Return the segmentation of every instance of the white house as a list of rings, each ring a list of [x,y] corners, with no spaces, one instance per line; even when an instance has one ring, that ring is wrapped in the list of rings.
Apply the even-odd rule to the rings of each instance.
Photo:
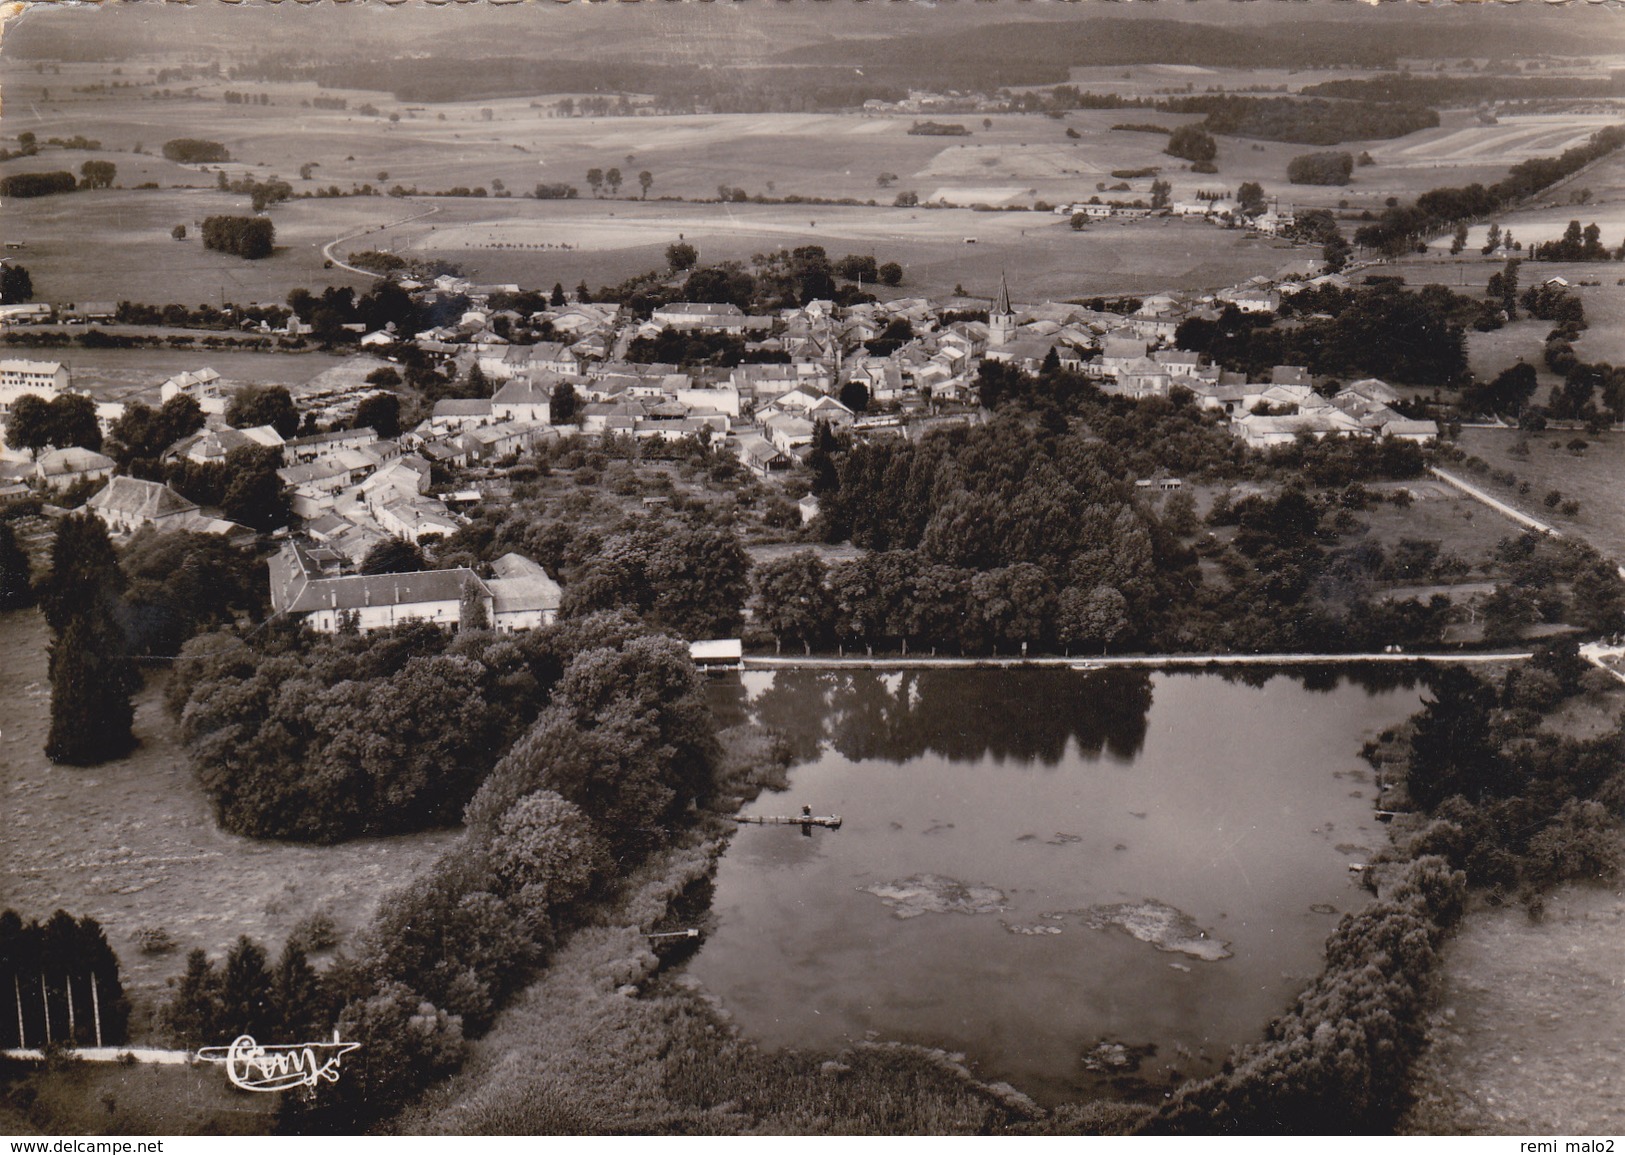
[[[163,382],[160,388],[160,400],[166,402],[176,396],[185,395],[195,399],[205,414],[223,417],[229,402],[229,397],[219,383],[220,375],[210,367],[198,370],[180,373]]]
[[[492,562],[493,577],[485,580],[485,584],[492,597],[491,626],[499,632],[512,632],[552,624],[556,619],[562,598],[562,590],[558,582],[551,578],[539,563],[516,553],[509,553]]]
[[[463,623],[464,593],[484,606],[489,616],[491,594],[479,577],[468,568],[373,575],[325,576],[300,545],[289,541],[269,562],[272,610],[303,621],[316,631],[336,633],[350,621],[363,633],[421,620],[457,630]]]
[[[550,404],[553,387],[561,381],[556,375],[544,373],[536,377],[516,376],[507,381],[496,391],[491,400],[492,414],[497,421],[547,424],[550,420]]]
[[[676,328],[691,328],[734,333],[744,333],[746,326],[746,317],[738,305],[713,303],[677,302],[652,310],[651,321],[663,327]]]
[[[37,393],[49,400],[57,393],[68,389],[71,382],[70,370],[62,363],[24,360],[0,360],[0,404],[9,404],[8,392],[12,391]]]

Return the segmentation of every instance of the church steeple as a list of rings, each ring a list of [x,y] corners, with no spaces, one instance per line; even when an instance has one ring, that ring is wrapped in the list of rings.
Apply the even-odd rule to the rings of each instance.
[[[1015,340],[1016,323],[1005,275],[1001,271],[1001,279],[999,292],[989,316],[989,344],[994,347],[1008,344]]]

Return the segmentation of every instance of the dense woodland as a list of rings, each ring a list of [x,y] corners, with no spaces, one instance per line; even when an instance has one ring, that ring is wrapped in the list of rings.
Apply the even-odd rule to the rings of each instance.
[[[1329,145],[1351,140],[1391,139],[1439,125],[1438,113],[1419,103],[1383,103],[1287,98],[1267,98],[1226,95],[1202,95],[1164,100],[1158,106],[1170,112],[1206,114],[1202,125],[1211,133],[1255,139]]]
[[[1364,79],[1334,79],[1304,87],[1303,95],[1417,106],[1470,106],[1536,99],[1572,99],[1583,100],[1616,98],[1625,93],[1625,73],[1615,72],[1606,78],[1554,77],[1518,75],[1499,71],[1480,75],[1439,77],[1407,73],[1392,73]]]
[[[79,186],[79,182],[70,171],[12,173],[0,178],[0,197],[31,198],[75,191]]]
[[[1247,373],[1252,381],[1260,379],[1275,365],[1302,365],[1315,375],[1351,381],[1371,376],[1395,383],[1428,386],[1456,386],[1468,380],[1465,328],[1483,322],[1492,311],[1484,300],[1459,294],[1436,284],[1412,291],[1390,281],[1371,286],[1341,290],[1331,286],[1307,289],[1282,300],[1279,315],[1242,313],[1230,307],[1215,321],[1198,318],[1180,324],[1175,339],[1180,348],[1205,354],[1225,369]],[[1277,324],[1277,319],[1293,321],[1291,326]]]
[[[1379,583],[1399,577],[1420,580],[1464,566],[1462,560],[1395,552],[1361,541],[1360,511],[1376,503],[1363,482],[1419,475],[1422,452],[1409,443],[1327,442],[1288,446],[1267,455],[1249,454],[1212,415],[1176,401],[1110,401],[1090,383],[1058,370],[1033,377],[991,366],[983,373],[984,398],[1000,415],[986,427],[937,432],[918,442],[845,443],[824,433],[811,462],[822,508],[816,528],[829,542],[849,540],[866,550],[858,559],[832,566],[805,552],[762,565],[755,574],[756,621],[780,646],[950,650],[957,653],[1086,652],[1118,647],[1155,651],[1341,649],[1436,640],[1448,618],[1444,604],[1380,601]],[[1323,491],[1316,494],[1291,486],[1272,498],[1221,499],[1208,519],[1224,535],[1205,539],[1189,498],[1176,495],[1158,509],[1136,492],[1131,479],[1167,472],[1195,481],[1295,480]],[[1217,578],[1204,574],[1203,559],[1219,567]]]
[[[550,635],[568,661],[532,671],[547,684],[545,706],[494,769],[468,809],[469,835],[425,876],[387,898],[355,951],[324,974],[319,994],[335,1011],[340,1037],[363,1044],[338,1084],[321,1088],[314,1100],[290,1101],[283,1122],[290,1130],[351,1132],[394,1109],[461,1062],[465,1038],[484,1034],[496,1012],[548,957],[559,934],[578,925],[607,887],[691,824],[690,803],[710,797],[722,765],[700,681],[681,642],[649,632],[626,616],[596,615]]]

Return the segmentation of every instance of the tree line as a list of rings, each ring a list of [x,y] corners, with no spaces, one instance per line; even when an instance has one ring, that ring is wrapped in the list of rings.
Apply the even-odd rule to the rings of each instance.
[[[120,757],[134,747],[132,696],[142,685],[136,659],[149,656],[172,656],[199,630],[246,618],[259,619],[266,610],[263,578],[251,555],[216,536],[182,531],[160,534],[148,528],[136,534],[120,554],[114,550],[102,521],[89,513],[60,518],[46,571],[36,581],[27,555],[18,547],[8,525],[0,524],[0,611],[39,603],[53,637],[48,656],[52,694],[46,752],[53,761],[88,766]]]
[[[1530,258],[1538,260],[1572,262],[1625,260],[1625,242],[1612,251],[1602,244],[1600,227],[1594,222],[1582,229],[1578,220],[1572,220],[1560,239],[1531,245]]]
[[[1448,230],[1458,222],[1480,219],[1524,199],[1574,173],[1625,145],[1625,126],[1611,126],[1592,133],[1585,144],[1568,149],[1556,157],[1531,158],[1513,165],[1505,178],[1487,187],[1476,183],[1462,187],[1443,187],[1421,194],[1413,204],[1389,207],[1378,221],[1361,227],[1355,233],[1355,242],[1394,257],[1410,251],[1427,236]]]
[[[14,448],[27,450],[36,456],[45,447],[63,448],[80,447],[95,451],[101,449],[103,441],[94,400],[86,394],[61,393],[49,400],[32,393],[18,397],[6,419],[6,444]]]
[[[230,152],[225,146],[215,141],[193,138],[176,138],[168,141],[162,146],[162,154],[166,159],[183,164],[221,163],[231,160]]]
[[[77,918],[60,908],[44,922],[23,919],[16,910],[6,909],[0,916],[0,1004],[0,1049],[119,1045],[125,1041],[130,1008],[122,987],[119,961],[98,921],[88,915]]]
[[[74,191],[79,187],[79,181],[68,171],[15,173],[0,178],[0,197],[22,198],[32,198]]]
[[[274,964],[260,943],[241,935],[217,965],[201,948],[189,952],[185,969],[162,1008],[161,1023],[171,1042],[189,1050],[226,1045],[246,1033],[264,1046],[319,1042],[331,1037],[335,1019],[332,990],[313,967],[300,943],[290,936]]]
[[[314,977],[290,947],[272,968],[262,947],[240,941],[220,968],[196,953],[168,1014],[172,1029],[188,1038],[246,1023],[271,1033],[332,1028],[362,1048],[345,1059],[343,1078],[308,1099],[287,1101],[280,1125],[296,1133],[350,1133],[392,1111],[461,1063],[466,1039],[485,1033],[498,1010],[544,962],[562,933],[580,924],[611,883],[686,826],[691,803],[708,801],[720,763],[703,687],[681,642],[651,632],[630,616],[598,614],[532,637],[549,639],[547,656],[531,667],[517,658],[510,677],[535,680],[546,704],[523,722],[522,735],[498,761],[467,807],[468,836],[421,878],[386,898],[354,949]],[[427,636],[409,629],[371,638],[368,647],[401,648],[419,645]],[[473,645],[489,648],[527,640],[486,638]]]
[[[1288,181],[1293,184],[1339,186],[1348,184],[1355,166],[1355,159],[1348,151],[1335,152],[1319,152],[1295,157],[1289,162],[1287,170]]]
[[[1208,132],[1246,138],[1328,146],[1350,140],[1387,139],[1400,137],[1439,125],[1438,113],[1421,102],[1405,103],[1318,99],[1249,97],[1223,94],[1176,97],[1157,103],[1158,108],[1176,113],[1205,113],[1202,125]]]

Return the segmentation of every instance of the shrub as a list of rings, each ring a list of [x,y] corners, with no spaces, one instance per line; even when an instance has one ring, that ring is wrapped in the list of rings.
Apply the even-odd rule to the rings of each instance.
[[[331,915],[322,909],[306,916],[297,923],[289,934],[287,941],[306,954],[314,953],[329,949],[338,944],[339,936],[335,922]]]
[[[139,948],[144,954],[161,954],[174,950],[177,944],[167,930],[161,927],[143,927],[137,930],[134,937]]]

